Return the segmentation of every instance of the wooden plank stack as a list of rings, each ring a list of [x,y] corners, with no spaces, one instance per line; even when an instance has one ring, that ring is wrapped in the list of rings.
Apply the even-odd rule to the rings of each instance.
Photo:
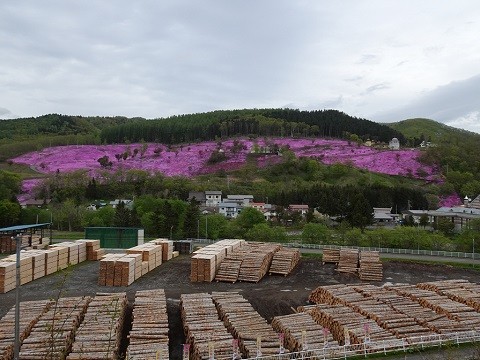
[[[295,268],[298,263],[300,259],[300,252],[298,249],[284,248],[282,247],[281,249],[274,253],[270,267],[269,272],[271,274],[278,274],[286,276],[291,273],[291,271]]]
[[[75,242],[60,242],[62,243],[57,243],[50,246],[50,248],[59,248],[59,269],[63,269],[63,267],[65,262],[64,258],[66,257],[66,265],[75,265],[79,263],[79,245]]]
[[[0,293],[5,293],[12,290],[16,288],[16,263],[7,261],[0,261]]]
[[[32,279],[35,280],[44,276],[45,276],[46,272],[46,257],[44,251],[40,250],[32,250],[28,251],[28,253],[32,258]]]
[[[180,307],[183,326],[187,343],[191,345],[190,350],[190,360],[210,359],[209,352],[214,351],[215,359],[232,359],[232,335],[228,332],[223,323],[218,317],[218,313],[210,295],[206,293],[198,293],[196,294],[182,294],[180,298],[181,302]]]
[[[221,263],[215,276],[215,280],[218,281],[228,282],[235,283],[238,279],[239,274],[241,265],[243,260],[230,257],[226,257]]]
[[[279,353],[280,346],[278,334],[273,330],[272,326],[268,324],[264,318],[260,316],[246,299],[238,293],[234,292],[214,292],[212,296],[219,315],[232,336],[239,339],[239,347],[245,357],[252,358],[257,355],[257,338],[261,341],[260,351],[263,356],[274,355]]]
[[[42,315],[32,328],[30,335],[24,340],[20,350],[20,359],[30,360],[39,359],[64,359],[70,350],[73,342],[75,332],[81,322],[86,311],[91,298],[78,297],[72,298],[60,298]]]
[[[142,254],[142,261],[148,263],[148,268],[147,272],[151,271],[162,264],[162,245],[158,245],[151,243],[147,243],[135,246],[126,250],[126,254]]]
[[[20,341],[22,341],[30,335],[31,330],[43,313],[47,311],[52,304],[52,302],[48,300],[43,300],[39,301],[28,301],[20,303],[20,314],[21,314],[19,323],[20,327]],[[15,326],[15,306],[0,320],[0,358],[4,360],[12,360],[14,356]]]
[[[156,239],[150,242],[162,246],[162,260],[165,261],[171,260],[173,257],[174,245],[173,241],[166,239]]]
[[[328,329],[316,323],[308,313],[301,312],[288,315],[274,317],[271,324],[276,332],[284,334],[284,346],[291,351],[297,352],[303,350],[302,340],[311,349],[320,349],[329,346],[337,346],[338,343],[333,337]]]
[[[33,264],[33,258],[29,254],[25,251],[20,253],[20,284],[23,285],[32,281],[33,279],[33,271],[34,273]],[[15,270],[16,266],[16,253],[3,259],[2,262],[12,263],[14,268],[13,276],[11,271],[11,267],[8,267],[8,271],[5,272],[9,277],[4,280],[5,283],[12,284],[12,275],[13,277],[13,288],[15,288],[15,278],[16,274]],[[11,285],[9,288],[11,289]]]
[[[181,254],[191,254],[193,251],[193,241],[191,240],[180,240],[174,242],[174,251],[178,251],[180,255]]]
[[[356,274],[358,269],[359,252],[358,249],[341,249],[340,251],[339,260],[337,268],[337,272]]]
[[[327,263],[331,263],[338,264],[340,257],[340,249],[330,249],[324,248],[322,252],[322,260],[323,264]]]
[[[280,244],[268,243],[248,243],[248,253],[244,257],[241,265],[238,279],[239,281],[256,282],[260,281],[265,276],[269,269],[275,252],[281,248]]]
[[[128,359],[133,360],[141,360],[151,358],[169,359],[169,348],[168,327],[167,306],[165,292],[162,288],[155,290],[147,290],[137,291],[135,295],[135,301],[133,311],[133,319],[132,328],[129,334]]]
[[[44,250],[45,258],[45,275],[49,275],[54,273],[58,271],[58,258],[59,254],[58,249],[54,248],[50,248],[52,249],[48,249]]]
[[[359,276],[361,280],[368,281],[383,281],[383,266],[380,260],[379,251],[360,251],[360,259]]]
[[[105,255],[105,250],[100,248],[100,240],[82,239],[75,241],[78,243],[84,243],[86,248],[86,259],[89,260],[100,260],[103,255]]]
[[[125,312],[127,301],[125,293],[117,293],[115,294],[97,294],[93,300],[88,305],[88,309],[81,324],[76,331],[75,337],[70,354],[65,358],[68,360],[86,360],[119,359],[119,349],[122,336],[123,327]]]

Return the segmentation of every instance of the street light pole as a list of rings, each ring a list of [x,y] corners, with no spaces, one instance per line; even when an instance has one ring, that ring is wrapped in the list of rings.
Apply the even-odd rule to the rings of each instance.
[[[173,224],[170,229],[170,240],[174,239],[173,238],[173,226],[174,228]]]
[[[20,258],[21,238],[17,235],[15,235],[16,247],[16,280],[15,303],[15,330],[14,353],[14,359],[19,360],[20,338],[20,327],[19,323],[20,317]]]
[[[197,219],[197,239],[199,239],[199,237],[200,235],[199,236],[200,230],[199,224],[200,220],[198,219]]]
[[[205,215],[205,239],[209,238],[208,237],[208,217],[209,216]]]

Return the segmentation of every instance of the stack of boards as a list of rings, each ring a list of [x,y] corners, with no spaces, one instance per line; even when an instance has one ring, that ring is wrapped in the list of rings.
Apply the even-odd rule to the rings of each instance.
[[[195,252],[191,259],[191,271],[190,278],[192,282],[210,282],[214,280],[229,282],[233,283],[237,281],[258,282],[268,273],[285,275],[289,274],[298,263],[300,256],[299,250],[285,249],[280,245],[273,243],[251,243],[236,239],[226,239],[200,249]]]
[[[167,306],[165,292],[162,288],[154,290],[147,290],[137,291],[135,295],[135,301],[133,309],[133,321],[132,328],[129,334],[129,345],[127,351],[128,359],[132,360],[155,359],[168,359],[169,349],[168,326]]]
[[[30,235],[26,234],[24,235],[19,235],[21,242],[21,248],[30,250],[33,249],[43,249],[47,248],[50,243],[50,237],[42,237],[36,234]],[[16,252],[16,239],[8,235],[0,235],[0,253],[5,254],[11,254]]]
[[[170,260],[173,256],[173,242],[168,240],[160,239],[127,249],[125,254],[106,254],[100,261],[98,284],[104,286],[128,286],[144,275],[161,265],[163,261]]]
[[[99,246],[100,240],[79,240],[74,242],[64,242],[50,245],[48,249],[42,250],[29,250],[20,252],[20,284],[22,285],[64,269],[69,265],[74,265],[87,260],[87,249],[91,246]],[[16,253],[0,260],[0,293],[5,293],[14,289],[16,285]]]
[[[337,271],[343,273],[358,274],[361,280],[368,281],[382,281],[383,277],[383,266],[380,260],[379,251],[360,251],[357,249],[323,249],[323,255],[322,259],[323,263],[333,263],[337,264]]]

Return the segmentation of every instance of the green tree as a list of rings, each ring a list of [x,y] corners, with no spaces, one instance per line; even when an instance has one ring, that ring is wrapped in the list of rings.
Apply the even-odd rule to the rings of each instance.
[[[249,230],[245,233],[245,238],[250,241],[273,242],[285,242],[286,238],[285,230],[280,227],[272,227],[265,223],[257,223]]]
[[[357,194],[353,200],[351,205],[348,210],[347,219],[351,225],[351,226],[360,228],[363,233],[366,226],[372,224],[373,220],[373,209],[363,194]]]
[[[251,207],[246,207],[242,211],[235,220],[236,224],[245,232],[253,228],[255,224],[265,223],[265,219],[263,214],[258,210]]]
[[[199,227],[200,212],[199,207],[199,203],[193,197],[187,206],[185,213],[185,219],[183,229],[184,236],[191,238],[196,238],[198,233]]]
[[[429,216],[425,213],[421,215],[419,221],[419,225],[425,229],[425,228],[429,223]]]
[[[21,208],[19,204],[8,200],[0,200],[0,226],[3,227],[12,226],[18,224],[21,212]]]
[[[437,219],[437,220],[434,224],[434,229],[439,231],[446,235],[452,234],[455,227],[455,224],[450,220],[446,218],[441,217]]]
[[[325,243],[328,238],[329,231],[327,226],[323,224],[313,223],[307,223],[304,227],[302,233],[302,243],[313,244],[321,244]]]

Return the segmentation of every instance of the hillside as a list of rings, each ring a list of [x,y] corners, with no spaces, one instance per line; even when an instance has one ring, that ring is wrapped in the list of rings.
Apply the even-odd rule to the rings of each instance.
[[[430,119],[420,118],[414,118],[397,122],[385,124],[391,128],[400,132],[405,136],[405,138],[413,140],[416,146],[424,140],[435,143],[447,141],[453,143],[466,138],[475,138],[476,140],[480,140],[480,134],[475,133],[445,125],[445,124]]]

